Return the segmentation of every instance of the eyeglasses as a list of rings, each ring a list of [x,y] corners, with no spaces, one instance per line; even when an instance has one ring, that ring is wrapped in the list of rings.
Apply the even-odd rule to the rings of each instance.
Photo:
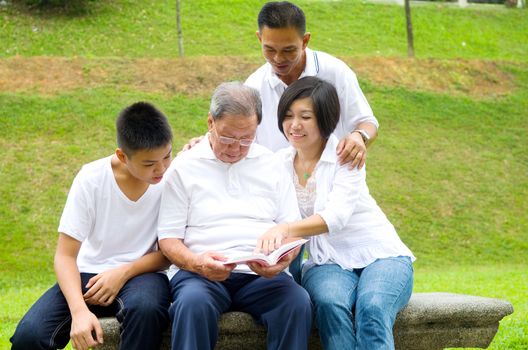
[[[239,146],[247,147],[251,145],[254,141],[254,139],[239,139],[222,136],[218,135],[218,134],[215,128],[214,130],[218,139],[220,143],[227,145],[230,145],[236,142],[237,142],[241,145]]]

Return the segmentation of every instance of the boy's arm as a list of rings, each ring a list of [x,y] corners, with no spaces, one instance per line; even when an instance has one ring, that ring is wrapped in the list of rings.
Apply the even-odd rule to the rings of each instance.
[[[80,275],[76,261],[81,244],[82,243],[67,235],[60,232],[54,261],[54,265],[58,283],[64,296],[65,296],[72,318],[72,322],[70,334],[73,347],[79,350],[85,350],[103,343],[103,331],[97,318],[88,308],[83,298]],[[95,332],[95,339],[91,333]]]
[[[84,299],[87,304],[107,306],[111,304],[125,283],[132,278],[141,274],[149,272],[154,272],[162,270],[168,267],[170,263],[160,251],[156,251],[147,254],[135,261],[107,271],[98,274],[90,279],[86,286],[89,290],[84,295]]]

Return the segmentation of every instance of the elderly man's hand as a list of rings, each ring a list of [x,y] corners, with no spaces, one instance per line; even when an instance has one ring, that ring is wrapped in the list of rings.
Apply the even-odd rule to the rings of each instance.
[[[352,132],[354,133],[350,133],[340,141],[337,147],[336,151],[341,165],[349,163],[349,169],[353,169],[357,166],[359,170],[364,166],[366,159],[367,153],[367,149],[365,144],[360,134],[356,132]]]
[[[289,266],[289,265],[298,254],[299,254],[301,247],[297,247],[289,253],[282,257],[275,265],[269,266],[264,266],[256,262],[248,262],[248,265],[252,271],[261,276],[267,278],[272,278],[277,275]]]
[[[194,265],[193,271],[213,281],[222,281],[228,278],[232,270],[237,266],[234,264],[230,264],[226,265],[222,263],[228,259],[225,256],[219,253],[215,252],[205,252],[205,253],[198,255],[193,265]]]

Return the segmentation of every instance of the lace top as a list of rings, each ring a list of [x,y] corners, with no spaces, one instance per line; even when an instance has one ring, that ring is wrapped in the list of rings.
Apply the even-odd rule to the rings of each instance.
[[[294,168],[293,171],[293,180],[297,196],[298,204],[300,212],[302,218],[306,218],[314,214],[314,205],[316,197],[316,189],[315,172],[317,169],[317,164],[316,167],[311,175],[307,180],[306,186],[302,186],[299,181],[299,179]]]

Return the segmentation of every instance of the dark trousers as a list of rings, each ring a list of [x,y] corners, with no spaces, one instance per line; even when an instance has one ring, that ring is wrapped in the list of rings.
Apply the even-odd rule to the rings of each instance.
[[[214,349],[218,335],[218,321],[222,313],[229,311],[240,311],[248,313],[258,322],[264,325],[267,330],[267,348],[271,350],[279,349],[296,350],[307,349],[308,339],[310,334],[312,319],[312,309],[308,293],[284,272],[270,279],[251,274],[232,273],[227,280],[220,282],[211,281],[199,275],[181,269],[170,281],[171,292],[173,302],[169,310],[172,321],[172,350],[194,350]]]
[[[157,273],[147,273],[130,279],[119,292],[114,302],[109,307],[97,306],[89,306],[90,310],[98,317],[115,316],[121,324],[121,339],[120,348],[128,350],[135,349],[158,349],[161,343],[162,333],[169,324],[168,311],[170,300],[168,281],[165,275]],[[51,288],[33,305],[20,322],[11,340],[13,350],[25,349],[29,350],[60,349],[64,348],[70,339],[71,315],[66,301],[57,283]],[[83,294],[87,290],[84,286],[94,274],[81,273],[81,281],[83,288]]]

